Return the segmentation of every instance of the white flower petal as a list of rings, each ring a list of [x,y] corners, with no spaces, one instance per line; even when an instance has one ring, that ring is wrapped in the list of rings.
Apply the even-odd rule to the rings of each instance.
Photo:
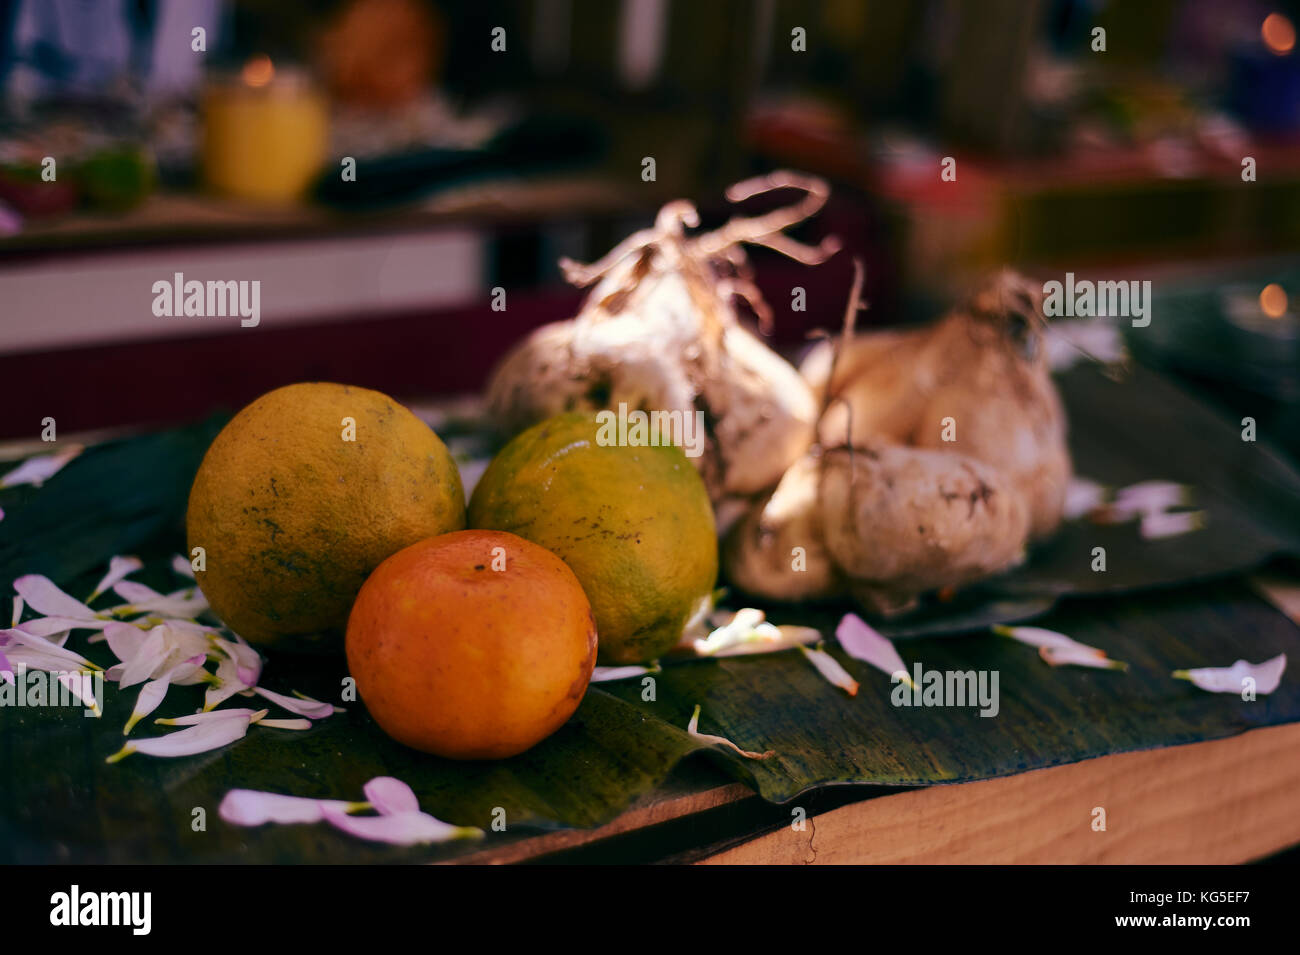
[[[855,696],[859,689],[859,684],[830,654],[820,649],[811,649],[801,645],[800,649],[803,654],[830,683],[844,690],[851,696]]]
[[[1258,664],[1253,664],[1239,658],[1230,668],[1200,668],[1174,671],[1173,677],[1188,680],[1201,689],[1211,692],[1241,694],[1245,688],[1244,681],[1251,678],[1255,683],[1254,690],[1257,695],[1268,695],[1276,689],[1286,668],[1287,659],[1284,653]]]
[[[220,748],[246,735],[251,721],[246,717],[207,721],[160,737],[129,742],[117,753],[107,759],[109,763],[116,762],[133,753],[141,753],[158,757],[178,757],[198,754]]]
[[[1102,651],[1081,645],[1072,647],[1039,647],[1039,657],[1052,666],[1070,665],[1102,669],[1127,670],[1129,664],[1108,658]]]
[[[20,577],[14,581],[13,587],[32,609],[44,615],[64,617],[81,620],[96,620],[96,613],[85,604],[69,596],[59,588],[47,577],[33,574]]]
[[[21,627],[0,631],[7,645],[7,653],[13,662],[28,661],[29,668],[46,670],[87,669],[99,670],[100,668],[75,652],[62,647],[44,637],[32,634]],[[38,659],[51,662],[57,662],[59,666],[36,665],[33,661]]]
[[[891,676],[897,675],[904,685],[915,688],[915,684],[893,642],[882,635],[855,614],[849,613],[842,618],[836,630],[836,638],[843,650],[851,657],[867,663]]]
[[[233,659],[228,657],[219,658],[215,674],[216,682],[210,685],[205,692],[204,707],[205,711],[213,710],[228,698],[249,687],[239,679],[237,662]]]
[[[148,679],[164,664],[170,652],[166,637],[168,632],[165,626],[160,625],[151,629],[130,659],[126,661],[119,683],[119,688],[124,689]]]
[[[115,556],[110,559],[109,569],[96,586],[94,590],[87,600],[87,604],[94,601],[98,596],[130,574],[142,569],[143,563],[139,558],[128,556]]]
[[[729,748],[745,758],[754,759],[766,759],[775,755],[775,751],[769,750],[761,753],[744,750],[732,741],[720,736],[698,732],[698,725],[701,709],[698,703],[687,726],[687,732],[692,736],[709,743],[722,745]]]
[[[8,488],[24,484],[28,484],[38,488],[47,480],[56,474],[68,463],[79,455],[84,449],[80,446],[74,446],[53,454],[39,455],[29,458],[17,467],[0,478],[0,488]]]
[[[766,621],[764,613],[754,608],[744,608],[731,615],[730,619],[715,629],[706,638],[693,641],[693,649],[698,656],[720,657],[780,652],[800,645],[818,642],[822,635],[814,628],[791,626],[777,627]]]
[[[177,574],[188,578],[194,580],[195,576],[191,562],[183,556],[178,554],[173,557],[171,564],[172,568]]]
[[[233,641],[214,635],[209,639],[225,656],[235,664],[234,672],[237,679],[247,687],[254,687],[260,678],[263,663],[261,656],[240,637],[236,635]]]
[[[598,666],[594,668],[589,682],[593,683],[618,681],[648,674],[661,672],[661,668],[657,666],[646,666],[631,665],[615,667],[604,667]]]
[[[132,712],[122,731],[127,736],[137,723],[146,716],[153,712],[163,700],[170,685],[168,675],[161,678],[145,682],[141,689]]]
[[[24,601],[21,595],[16,595],[13,600],[13,606],[11,626],[16,627],[20,623],[24,608]]]
[[[1103,650],[1079,642],[1059,632],[1037,627],[995,625],[990,629],[996,634],[1010,638],[1024,644],[1038,648],[1041,658],[1051,666],[1072,665],[1106,669],[1127,670],[1127,663],[1110,659]]]
[[[377,812],[384,815],[419,811],[418,799],[409,785],[402,781],[393,777],[376,777],[367,782],[363,788],[366,799]]]
[[[192,726],[223,719],[240,718],[248,719],[252,723],[260,722],[269,711],[265,709],[259,710],[254,710],[247,708],[233,708],[222,710],[204,711],[173,718],[161,718],[154,720],[158,725],[179,726]]]
[[[1206,524],[1206,511],[1181,511],[1177,512],[1143,514],[1139,534],[1143,540],[1157,540],[1181,535],[1204,528]]]
[[[295,714],[312,719],[319,719],[330,716],[338,709],[331,704],[310,699],[303,696],[289,697],[258,686],[252,688],[254,692],[260,695]]]
[[[189,588],[166,595],[161,594],[142,584],[131,581],[122,581],[114,586],[113,591],[127,601],[127,605],[111,608],[118,613],[141,612],[151,612],[191,620],[209,608],[205,597],[194,588]]]
[[[71,694],[92,711],[95,717],[100,717],[102,713],[95,695],[94,674],[83,672],[65,672],[59,672],[56,678],[59,683],[68,689]]]
[[[1095,481],[1075,475],[1071,477],[1067,485],[1063,514],[1065,520],[1074,520],[1084,516],[1102,505],[1108,492],[1106,487]]]
[[[72,630],[81,629],[102,630],[109,625],[110,621],[105,620],[93,621],[66,617],[49,616],[33,618],[18,625],[18,627],[28,633],[39,636],[50,637],[56,634],[66,634]]]
[[[275,728],[287,730],[299,731],[311,729],[313,725],[312,721],[305,718],[294,718],[290,719],[263,719],[258,721],[257,725],[271,728]]]
[[[326,807],[322,811],[325,821],[352,836],[370,841],[375,841],[404,846],[430,844],[462,838],[475,838],[482,835],[481,830],[451,825],[419,811],[376,816],[354,816],[333,808]]]
[[[354,805],[343,801],[313,799],[245,789],[236,789],[228,792],[218,807],[219,817],[230,824],[244,826],[258,826],[266,823],[291,824],[315,823],[323,820],[322,809],[328,807],[345,812]]]
[[[1134,517],[1141,515],[1158,514],[1186,504],[1190,501],[1190,487],[1175,482],[1160,480],[1149,480],[1120,488],[1116,493],[1112,506],[1120,514],[1125,514]]]

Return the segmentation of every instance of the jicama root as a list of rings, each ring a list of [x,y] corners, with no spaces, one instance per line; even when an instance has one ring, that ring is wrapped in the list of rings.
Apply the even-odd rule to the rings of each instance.
[[[828,194],[824,182],[787,172],[734,185],[727,193],[732,202],[781,187],[804,190],[806,197],[792,206],[756,218],[737,218],[714,232],[688,235],[685,229],[699,225],[696,210],[688,202],[672,202],[661,210],[653,227],[633,235],[592,266],[561,262],[569,282],[593,288],[577,318],[539,328],[505,358],[488,382],[488,407],[493,420],[509,434],[563,411],[612,409],[675,412],[692,421],[701,411],[706,433],[702,454],[694,459],[715,504],[729,495],[751,495],[772,487],[812,441],[818,406],[806,382],[794,368],[739,324],[731,299],[741,297],[765,323],[771,317],[749,276],[742,243],[767,246],[807,264],[818,264],[839,249],[834,239],[815,247],[801,246],[780,232],[820,210]]]
[[[888,614],[910,609],[919,593],[943,588],[958,587],[1005,570],[1023,560],[1029,527],[1028,505],[1001,472],[964,454],[880,444],[873,447],[839,448],[824,453],[819,492],[826,550],[844,575],[854,596],[870,611]]]
[[[831,379],[832,345],[820,344],[805,360],[800,371],[829,406],[817,429],[823,442],[842,442],[847,433],[852,443],[883,441],[963,454],[995,467],[1029,506],[1031,534],[1037,539],[1052,533],[1060,523],[1071,470],[1063,407],[1047,367],[1039,292],[1014,273],[1003,272],[969,301],[934,325],[914,331],[889,331],[857,336],[839,343],[833,383]]]

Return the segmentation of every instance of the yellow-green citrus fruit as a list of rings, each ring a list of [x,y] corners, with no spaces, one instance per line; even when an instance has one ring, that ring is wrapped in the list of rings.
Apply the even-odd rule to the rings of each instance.
[[[597,440],[599,426],[594,414],[572,413],[550,418],[515,437],[492,461],[474,490],[469,507],[470,526],[513,532],[557,554],[573,569],[594,610],[598,633],[600,663],[648,662],[679,642],[687,620],[710,599],[717,575],[717,546],[712,508],[702,480],[679,446],[605,446]]]
[[[372,390],[328,383],[303,383],[275,389],[240,411],[217,436],[203,459],[190,493],[186,532],[191,555],[202,548],[196,577],[214,612],[233,630],[254,643],[301,645],[338,642],[355,596],[368,575],[386,558],[416,541],[464,528],[464,494],[455,463],[439,437],[410,411],[386,395]]]

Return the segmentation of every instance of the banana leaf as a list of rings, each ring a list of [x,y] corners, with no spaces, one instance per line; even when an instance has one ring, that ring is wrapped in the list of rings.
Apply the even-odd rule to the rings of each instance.
[[[259,728],[223,750],[176,760],[136,755],[108,766],[136,694],[108,684],[103,718],[86,718],[79,707],[0,708],[0,861],[379,862],[449,859],[480,844],[401,848],[361,843],[322,825],[235,828],[216,817],[222,795],[236,787],[337,799],[359,799],[363,782],[391,774],[411,784],[425,810],[447,821],[486,829],[503,819],[509,835],[560,826],[593,826],[609,820],[686,758],[708,758],[776,803],[829,784],[906,787],[990,778],[1112,753],[1193,742],[1300,719],[1300,681],[1288,672],[1276,692],[1253,701],[1206,692],[1169,676],[1176,669],[1300,654],[1300,630],[1231,577],[1277,554],[1297,554],[1300,481],[1288,467],[1162,379],[1146,372],[1118,385],[1084,368],[1063,377],[1079,472],[1113,484],[1160,477],[1191,483],[1210,520],[1205,529],[1170,541],[1143,542],[1132,527],[1073,526],[1014,574],[890,627],[908,666],[998,674],[998,713],[981,717],[979,707],[894,706],[891,678],[831,649],[862,687],[854,698],[827,683],[797,650],[773,655],[671,663],[653,677],[653,695],[640,680],[593,685],[570,723],[539,746],[510,760],[459,764],[407,750],[385,737],[358,702],[304,732]],[[111,554],[138,553],[148,565],[139,579],[163,589],[169,556],[183,548],[181,521],[190,478],[219,422],[93,447],[40,488],[0,491],[0,582],[31,572],[47,573],[76,596],[87,592]],[[1047,667],[1034,650],[988,632],[988,623],[1046,613],[1040,621],[1131,665],[1127,672]],[[269,657],[263,685],[338,702],[346,671],[342,659],[279,654]],[[774,756],[748,760],[685,733],[696,704],[702,707],[700,729]],[[201,706],[201,688],[173,688],[156,716],[179,716]],[[778,608],[773,618],[831,626],[842,609]],[[1107,573],[1091,572],[1091,548],[1100,542],[1109,552]],[[111,662],[103,646],[88,648],[74,635],[72,645],[100,664]],[[143,723],[131,738],[154,735]]]

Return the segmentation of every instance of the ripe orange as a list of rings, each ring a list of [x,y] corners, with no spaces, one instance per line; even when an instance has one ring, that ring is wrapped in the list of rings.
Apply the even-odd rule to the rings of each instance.
[[[345,641],[348,664],[361,698],[380,727],[397,741],[426,752],[457,759],[498,759],[524,751],[556,731],[579,706],[595,664],[598,637],[590,605],[575,575],[558,556],[511,533],[468,529],[431,538],[405,548],[381,563],[361,588],[349,618]]]

